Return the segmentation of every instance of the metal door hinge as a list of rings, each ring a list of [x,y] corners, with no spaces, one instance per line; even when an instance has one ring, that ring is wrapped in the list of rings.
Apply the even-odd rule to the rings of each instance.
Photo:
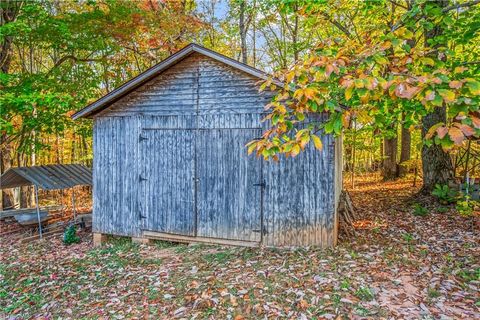
[[[148,140],[148,138],[141,135],[140,134],[139,139],[140,142],[144,140]]]
[[[147,178],[142,177],[142,175],[139,175],[139,180],[140,182],[148,180]]]
[[[266,183],[264,182],[260,183],[256,183],[252,185],[254,186],[258,186],[263,188],[266,187]]]
[[[139,219],[143,219],[148,218],[140,213],[139,215]]]

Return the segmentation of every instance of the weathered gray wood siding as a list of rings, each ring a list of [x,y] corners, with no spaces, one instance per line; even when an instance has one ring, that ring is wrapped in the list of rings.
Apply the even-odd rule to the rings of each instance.
[[[137,147],[140,126],[138,117],[97,117],[94,124],[94,136],[93,150],[94,154],[93,169],[93,231],[119,235],[140,235],[138,223],[138,196],[137,192],[138,184],[138,174],[136,167],[140,160]]]
[[[264,172],[266,183],[264,202],[264,219],[267,232],[264,242],[271,246],[291,246],[314,245],[329,246],[333,245],[334,212],[335,208],[334,197],[334,138],[330,135],[322,137],[324,151],[320,152],[311,145],[302,153],[294,158],[281,158],[278,163],[270,162],[264,164]],[[315,120],[320,121],[326,120],[327,115],[323,115]]]
[[[294,159],[283,159],[278,163],[268,162],[246,155],[245,143],[260,135],[265,126],[261,121],[264,115],[264,106],[272,96],[258,93],[256,78],[205,56],[194,53],[118,101],[95,117],[94,138],[94,231],[111,234],[141,236],[143,230],[148,230],[202,237],[210,237],[258,242],[263,239],[265,245],[278,246],[307,245],[315,244],[325,246],[333,244],[334,209],[334,140],[329,135],[323,138],[325,151],[319,152],[312,148]]]

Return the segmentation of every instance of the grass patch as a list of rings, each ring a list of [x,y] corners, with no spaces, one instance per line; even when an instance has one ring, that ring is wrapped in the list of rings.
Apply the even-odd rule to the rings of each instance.
[[[355,292],[355,296],[364,301],[372,301],[374,298],[374,294],[372,290],[370,288],[366,287],[361,287]]]
[[[440,292],[432,288],[429,288],[428,291],[428,297],[432,299],[438,298],[441,295]]]
[[[152,244],[157,248],[160,249],[164,249],[181,246],[182,244],[174,242],[167,241],[161,240],[151,240]],[[185,246],[184,244],[183,246]]]
[[[210,253],[203,256],[203,258],[206,262],[210,263],[214,263],[221,264],[226,262],[232,259],[234,255],[234,253],[230,250],[225,250],[227,251],[222,251],[214,253]]]

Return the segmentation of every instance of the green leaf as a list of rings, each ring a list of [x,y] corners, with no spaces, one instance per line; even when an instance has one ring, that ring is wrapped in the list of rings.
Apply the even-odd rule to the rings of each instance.
[[[472,94],[475,95],[480,95],[480,82],[479,82],[475,80],[468,80],[466,83],[466,85],[469,89]]]
[[[443,100],[441,96],[439,95],[435,95],[435,98],[431,101],[429,102],[434,106],[441,107],[443,104]]]
[[[326,104],[327,109],[331,111],[334,111],[336,107],[336,103],[332,101],[327,101]]]

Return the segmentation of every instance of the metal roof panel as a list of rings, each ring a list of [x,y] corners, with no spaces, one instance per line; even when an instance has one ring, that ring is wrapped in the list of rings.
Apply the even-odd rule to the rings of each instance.
[[[85,166],[77,164],[69,164],[65,165],[57,164],[52,165],[11,168],[0,176],[0,189],[31,185],[36,185],[40,188],[47,190],[64,189],[73,187],[79,185],[92,185],[92,171]]]

